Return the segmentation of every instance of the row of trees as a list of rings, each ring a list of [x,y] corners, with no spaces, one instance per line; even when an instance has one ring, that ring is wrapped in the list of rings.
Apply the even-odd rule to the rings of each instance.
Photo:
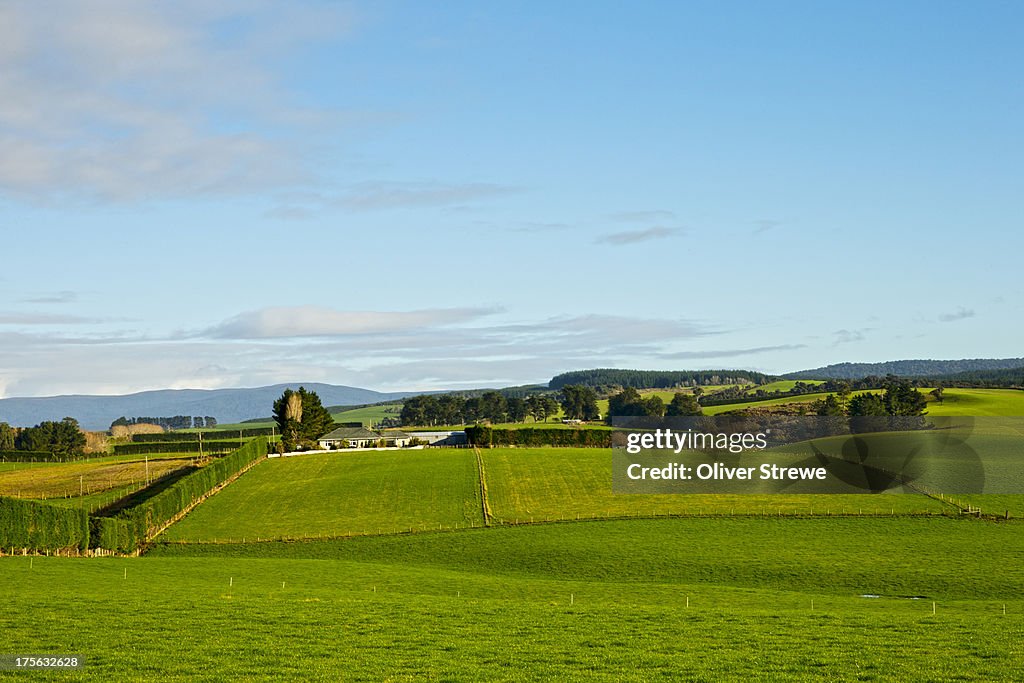
[[[892,377],[887,379],[880,394],[871,392],[851,396],[849,391],[830,395],[812,404],[812,408],[816,414],[828,416],[873,417],[893,416],[902,417],[923,416],[927,403],[925,396],[908,381]],[[941,389],[931,392],[941,399]]]
[[[661,397],[657,395],[651,395],[645,398],[634,388],[628,387],[609,398],[608,419],[620,416],[691,416],[700,415],[702,411],[696,395],[679,392],[675,393],[670,403],[666,405]]]
[[[186,429],[207,429],[216,427],[218,423],[214,417],[208,416],[188,416],[181,415],[170,417],[129,417],[122,416],[111,422],[111,428],[118,426],[131,426],[139,424],[152,424],[160,426],[167,430]]]
[[[630,387],[639,389],[654,388],[661,389],[705,385],[723,385],[748,383],[764,384],[770,381],[770,377],[762,373],[744,370],[717,370],[671,371],[614,369],[592,369],[563,373],[551,379],[548,386],[552,389],[560,389],[566,386],[579,385],[594,387]]]
[[[33,427],[16,429],[5,423],[0,423],[0,451],[24,451],[47,452],[62,458],[84,454],[86,438],[75,418],[67,417],[60,421],[45,421]]]
[[[405,400],[399,418],[402,425],[458,425],[486,421],[494,423],[512,422],[521,423],[530,418],[537,422],[545,421],[558,412],[560,404],[551,394],[534,394],[528,397],[507,397],[497,391],[489,391],[477,396],[466,397],[456,394],[426,395],[413,396]]]

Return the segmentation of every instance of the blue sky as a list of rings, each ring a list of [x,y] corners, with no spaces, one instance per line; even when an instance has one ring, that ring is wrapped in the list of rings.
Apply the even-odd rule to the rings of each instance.
[[[589,367],[687,368],[738,367],[781,372],[841,361],[1020,356],[1024,88],[1024,10],[1019,3],[879,2],[540,3],[63,2],[0,5],[0,396],[127,392],[152,388],[250,386],[282,381],[326,381],[386,390],[505,385],[546,380],[560,371]]]

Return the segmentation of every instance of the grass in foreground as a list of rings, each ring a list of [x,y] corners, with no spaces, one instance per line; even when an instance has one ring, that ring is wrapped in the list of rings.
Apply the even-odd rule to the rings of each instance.
[[[161,552],[220,553],[216,556],[81,560],[58,558],[0,558],[0,591],[11,597],[0,611],[7,651],[85,654],[88,666],[72,680],[184,679],[481,680],[597,680],[602,681],[827,679],[971,681],[1010,680],[1024,678],[1022,571],[1023,536],[1015,526],[952,520],[737,520],[707,519],[580,523],[323,542],[173,547]]]

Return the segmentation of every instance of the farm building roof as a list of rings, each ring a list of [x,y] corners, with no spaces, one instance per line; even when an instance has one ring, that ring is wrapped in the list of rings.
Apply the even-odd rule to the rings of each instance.
[[[365,440],[369,439],[374,440],[382,438],[381,434],[366,429],[362,427],[340,427],[319,438],[318,441]]]

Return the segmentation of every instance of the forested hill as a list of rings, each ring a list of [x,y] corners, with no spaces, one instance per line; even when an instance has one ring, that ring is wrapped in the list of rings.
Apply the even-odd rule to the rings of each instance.
[[[615,369],[593,369],[568,372],[560,374],[551,379],[548,385],[550,389],[556,390],[568,385],[581,385],[594,387],[605,386],[633,387],[638,389],[655,388],[670,388],[679,386],[714,385],[725,385],[743,383],[765,384],[771,381],[771,377],[762,373],[744,370],[721,370],[665,371]]]
[[[947,386],[996,387],[1024,387],[1024,367],[996,370],[974,370],[946,375],[934,376],[933,380],[938,380]]]
[[[993,371],[1014,369],[1024,367],[1024,357],[1010,359],[983,359],[937,360],[926,359],[893,361],[878,363],[840,363],[814,369],[795,372],[782,375],[786,379],[857,379],[869,376],[880,376],[891,375],[910,377],[932,377],[982,371]]]

